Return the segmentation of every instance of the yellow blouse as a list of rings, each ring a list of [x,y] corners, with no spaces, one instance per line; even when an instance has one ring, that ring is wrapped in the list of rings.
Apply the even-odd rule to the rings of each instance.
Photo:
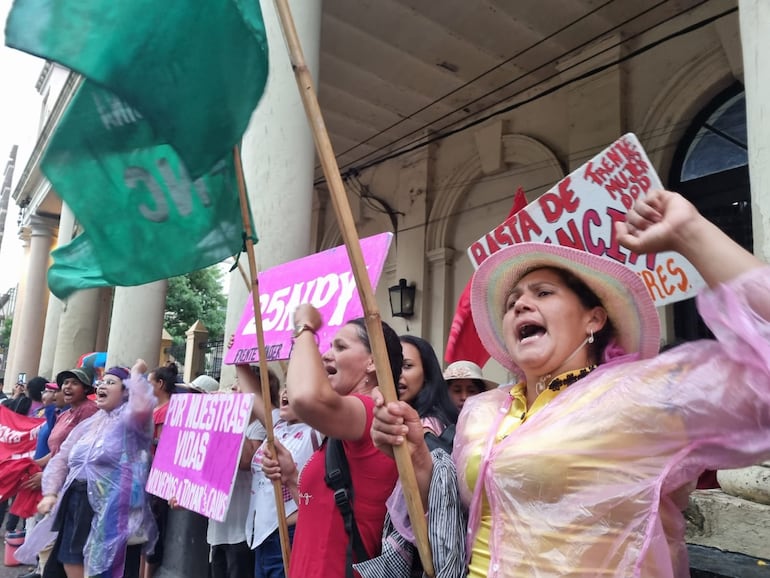
[[[496,443],[500,442],[520,426],[530,416],[535,414],[552,400],[570,383],[577,377],[581,370],[572,370],[559,375],[551,380],[551,385],[539,394],[531,407],[527,408],[526,387],[525,382],[519,382],[511,388],[511,405],[507,414],[503,419],[496,435]],[[482,502],[482,508],[479,526],[473,545],[468,578],[485,578],[488,574],[490,560],[489,539],[491,531],[491,513],[487,499],[483,495]],[[481,450],[468,461],[466,473],[469,483],[475,486],[478,481],[478,476],[481,459]],[[558,384],[563,381],[564,385]]]

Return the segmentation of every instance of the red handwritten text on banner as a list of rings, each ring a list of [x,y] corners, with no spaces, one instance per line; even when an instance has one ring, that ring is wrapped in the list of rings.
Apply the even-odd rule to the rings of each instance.
[[[475,242],[467,250],[475,269],[489,256],[504,247],[523,242],[555,243],[610,258],[635,270],[644,282],[657,306],[663,305],[692,297],[705,284],[692,265],[679,254],[670,252],[657,254],[637,255],[620,246],[615,235],[615,223],[624,220],[627,211],[638,197],[653,188],[661,188],[662,184],[635,135],[627,134],[565,178],[526,207]]]

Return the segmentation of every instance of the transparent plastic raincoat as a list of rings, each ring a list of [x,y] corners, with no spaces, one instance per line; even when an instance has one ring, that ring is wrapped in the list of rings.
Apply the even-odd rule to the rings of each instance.
[[[491,512],[490,563],[488,576],[523,577],[619,577],[671,578],[689,576],[682,510],[687,505],[687,495],[702,470],[743,467],[770,458],[770,267],[752,271],[698,297],[699,310],[718,340],[689,343],[645,361],[626,356],[602,366],[572,385],[498,444],[493,440],[510,399],[507,388],[496,389],[468,399],[458,424],[453,456],[458,473],[461,496],[469,509],[469,543],[473,542],[481,510],[481,493],[468,485],[468,462],[486,455],[478,471]]]
[[[108,572],[110,576],[118,578],[123,575],[126,544],[145,543],[145,552],[151,552],[157,536],[157,530],[144,489],[148,475],[152,434],[152,411],[157,402],[150,384],[143,376],[133,375],[126,383],[128,396],[127,401],[110,412],[100,410],[91,417],[76,426],[62,445],[60,452],[50,461],[44,471],[42,482],[43,495],[58,494],[60,498],[49,515],[32,530],[25,543],[18,551],[20,561],[33,562],[36,554],[56,537],[51,528],[63,496],[74,479],[86,479],[88,498],[94,513],[91,529],[84,551],[85,576],[93,576]]]

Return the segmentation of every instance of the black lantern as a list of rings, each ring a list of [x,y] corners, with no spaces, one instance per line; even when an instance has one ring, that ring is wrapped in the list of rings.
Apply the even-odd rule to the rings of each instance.
[[[389,294],[392,316],[396,317],[411,318],[414,314],[414,306],[415,302],[416,288],[414,283],[407,285],[406,279],[401,278],[398,285],[389,287]]]

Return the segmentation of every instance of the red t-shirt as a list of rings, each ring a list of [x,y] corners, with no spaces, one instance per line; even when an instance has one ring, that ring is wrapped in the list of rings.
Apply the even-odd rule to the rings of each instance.
[[[48,441],[50,452],[52,457],[57,454],[62,444],[73,429],[81,422],[90,417],[98,411],[98,409],[94,401],[88,399],[76,408],[71,408],[63,412],[59,415],[55,424],[51,431]]]
[[[165,403],[164,405],[157,407],[153,410],[153,436],[151,453],[154,456],[160,436],[162,431],[162,427],[165,422],[169,404]]]
[[[334,501],[333,494],[324,481],[326,444],[313,454],[301,472],[299,482],[299,512],[292,549],[289,576],[293,578],[344,578],[348,536],[345,531],[341,515]],[[370,396],[353,394],[365,404],[367,420],[363,436],[360,440],[343,442],[350,470],[354,496],[353,503],[354,515],[364,546],[371,557],[380,555],[382,534],[386,510],[386,501],[393,489],[398,476],[395,461],[374,448],[370,435],[374,403]]]

